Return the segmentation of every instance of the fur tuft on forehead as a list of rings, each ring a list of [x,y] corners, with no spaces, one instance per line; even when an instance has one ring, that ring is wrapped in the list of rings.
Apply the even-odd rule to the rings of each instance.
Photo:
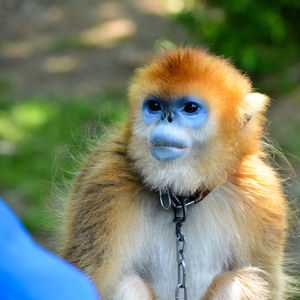
[[[227,111],[231,106],[234,111],[246,95],[252,92],[251,82],[247,77],[233,67],[228,60],[212,55],[203,49],[188,47],[165,52],[163,55],[155,59],[147,66],[138,70],[133,79],[129,92],[132,106],[136,107],[141,98],[147,95],[152,94],[163,97],[167,100],[172,98],[175,95],[194,95],[206,99],[210,102],[214,102],[219,106],[225,105]]]
[[[176,50],[166,52],[165,54],[152,62],[146,70],[147,77],[152,80],[166,81],[170,83],[174,81],[180,80],[184,82],[189,81],[203,81],[212,80],[216,83],[226,83],[229,87],[232,81],[237,82],[241,89],[249,89],[251,85],[248,78],[244,76],[230,64],[228,60],[210,54],[203,49],[197,48],[192,48],[180,48]]]

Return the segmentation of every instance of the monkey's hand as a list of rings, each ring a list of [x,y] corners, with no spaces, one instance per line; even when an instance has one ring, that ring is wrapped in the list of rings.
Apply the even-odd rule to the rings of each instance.
[[[265,278],[266,277],[265,272],[257,268],[251,267],[246,267],[235,271],[223,273],[215,277],[202,300],[264,300],[269,299],[270,295],[268,284]]]
[[[140,277],[136,276],[129,276],[124,278],[121,282],[112,298],[114,300],[156,300],[156,297],[153,292],[150,288]]]

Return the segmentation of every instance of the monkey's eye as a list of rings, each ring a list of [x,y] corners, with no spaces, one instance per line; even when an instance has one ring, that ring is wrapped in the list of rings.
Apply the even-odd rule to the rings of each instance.
[[[191,102],[189,102],[185,104],[183,108],[183,111],[187,113],[192,113],[196,112],[199,108],[199,105],[195,103]]]
[[[147,103],[147,108],[148,106],[149,110],[154,111],[158,111],[162,110],[161,106],[157,101],[153,100],[149,100]]]

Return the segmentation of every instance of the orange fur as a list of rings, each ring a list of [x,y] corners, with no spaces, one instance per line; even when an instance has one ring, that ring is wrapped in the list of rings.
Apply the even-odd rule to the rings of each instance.
[[[62,256],[85,271],[95,280],[103,299],[120,299],[114,294],[123,283],[130,282],[130,276],[140,272],[137,266],[144,256],[144,242],[139,232],[143,222],[140,208],[153,205],[147,199],[157,198],[151,189],[163,185],[183,193],[193,193],[200,188],[209,188],[214,190],[201,205],[207,205],[213,201],[214,193],[222,193],[222,189],[231,193],[234,200],[230,207],[234,220],[229,220],[225,212],[217,211],[219,220],[232,223],[237,233],[233,240],[237,243],[229,250],[231,258],[231,268],[218,275],[208,288],[203,300],[234,299],[285,299],[286,277],[283,270],[283,254],[286,237],[286,225],[287,205],[277,176],[268,164],[260,140],[263,133],[262,126],[268,99],[262,95],[258,106],[245,98],[252,92],[251,82],[226,60],[210,55],[201,49],[187,48],[168,52],[145,67],[137,71],[129,90],[130,119],[107,140],[97,147],[82,166],[74,184],[69,200],[65,218],[65,235]],[[161,96],[171,101],[174,96],[192,95],[201,99],[209,108],[211,123],[215,126],[213,132],[209,133],[203,149],[190,158],[195,176],[191,178],[184,174],[184,167],[190,162],[179,163],[170,170],[183,176],[172,181],[168,178],[155,182],[156,171],[169,168],[168,163],[150,160],[150,146],[145,138],[137,134],[141,122],[141,112],[143,101],[148,95]],[[156,299],[152,286],[150,281],[145,283],[145,290],[149,289],[148,299]],[[144,172],[149,169],[150,174],[147,178]],[[169,286],[177,284],[170,281]],[[239,283],[232,286],[233,281]],[[150,180],[153,173],[153,182]]]

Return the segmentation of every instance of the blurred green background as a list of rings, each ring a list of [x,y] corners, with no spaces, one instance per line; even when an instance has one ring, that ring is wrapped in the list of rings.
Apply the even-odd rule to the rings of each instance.
[[[75,174],[82,156],[88,152],[89,145],[95,143],[109,125],[127,117],[126,88],[135,68],[148,61],[154,52],[176,45],[199,45],[209,48],[211,52],[228,58],[252,79],[256,89],[271,96],[273,100],[268,116],[272,122],[268,125],[271,139],[276,140],[295,170],[295,174],[286,184],[286,192],[294,203],[299,200],[300,150],[300,4],[299,0],[279,0],[275,1],[259,0],[93,0],[51,0],[1,0],[0,6],[0,194],[17,212],[38,241],[49,247],[50,238],[56,235],[59,219],[56,211],[69,181]],[[300,243],[295,234],[291,239],[291,249],[299,254]],[[297,221],[293,231],[297,232]]]

